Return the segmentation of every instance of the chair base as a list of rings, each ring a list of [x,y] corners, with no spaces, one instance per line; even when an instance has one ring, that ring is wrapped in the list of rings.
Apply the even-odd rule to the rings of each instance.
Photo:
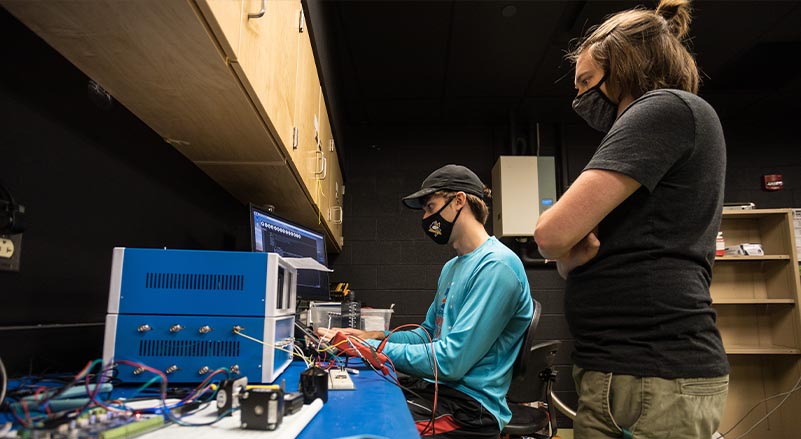
[[[501,433],[501,437],[515,437],[526,436],[545,439],[550,438],[548,413],[546,408],[538,408],[517,404],[508,404],[513,416],[510,421]]]

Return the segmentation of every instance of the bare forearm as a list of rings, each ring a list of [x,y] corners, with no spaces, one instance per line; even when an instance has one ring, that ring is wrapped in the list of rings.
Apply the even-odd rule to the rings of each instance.
[[[367,331],[350,328],[318,328],[317,333],[320,336],[325,340],[331,339],[336,332],[340,332],[346,335],[355,336],[364,340],[373,339],[381,340],[385,338],[385,334],[384,331]]]
[[[381,340],[385,338],[385,332],[383,331],[364,331],[364,339],[374,339]]]

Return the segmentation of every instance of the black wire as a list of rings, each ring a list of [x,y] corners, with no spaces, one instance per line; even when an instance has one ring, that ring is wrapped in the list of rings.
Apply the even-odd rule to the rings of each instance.
[[[431,400],[432,404],[432,408],[431,411],[432,415],[428,422],[422,431],[423,432],[427,431],[431,426],[432,436],[436,436],[435,427],[433,427],[436,418],[436,414],[435,412],[436,408]],[[433,350],[433,339],[423,337],[423,335],[413,331],[411,332],[423,341],[423,344],[431,345]],[[425,349],[427,359],[433,372],[437,366],[430,354],[430,349]],[[422,400],[427,400],[399,383],[397,383],[398,386],[408,391]],[[435,386],[435,398],[438,394],[438,390]],[[438,385],[438,380],[435,378],[435,385]],[[422,328],[419,324],[418,326]]]
[[[1,180],[0,182],[0,191],[6,195],[5,199],[12,208],[16,205],[14,198],[10,191],[5,186]]]
[[[427,431],[430,426],[432,430],[432,436],[435,437],[436,435],[435,427],[436,411],[433,400],[432,401],[432,414],[431,418],[422,431],[423,432]],[[432,371],[438,369],[438,365],[436,365],[434,359],[429,355],[430,349],[425,350],[429,364],[432,368]],[[413,331],[411,332],[416,335],[422,340],[424,345],[429,341],[420,334]],[[435,376],[435,399],[437,399],[438,393],[438,380]],[[433,350],[433,339],[432,338],[430,344]]]
[[[363,363],[369,366],[374,372],[387,381],[393,384],[419,398],[423,400],[427,399],[398,382],[391,381],[380,371],[374,367],[371,363],[364,358],[358,349],[352,348],[362,357]],[[435,421],[436,416],[435,411],[436,407],[433,407],[433,400],[432,403],[432,417],[430,418],[423,431],[427,431]],[[421,334],[411,331],[415,335],[423,341],[423,344],[427,344],[433,346],[433,340],[429,338],[426,338]],[[433,371],[436,365],[430,354],[430,349],[425,350],[427,359]],[[372,351],[377,354],[379,350],[367,343],[363,343],[364,345],[369,347]],[[435,428],[432,428],[432,435],[436,436]],[[439,392],[435,390],[435,396]],[[347,362],[348,357],[344,356]],[[334,354],[337,358],[339,355]],[[434,381],[438,384],[438,380]],[[349,337],[348,340],[350,342]]]
[[[30,418],[30,423],[18,415],[15,410],[11,410],[12,415],[18,423],[28,430],[51,430],[57,425],[70,421],[78,416],[95,403],[94,399],[100,392],[100,385],[110,370],[113,377],[118,371],[114,368],[110,369],[101,365],[100,373],[94,375],[97,380],[95,391],[89,394],[89,401],[80,408],[66,410]],[[170,393],[163,380],[160,384],[159,395],[151,398],[145,397],[134,399],[136,400],[157,399],[161,401],[163,414],[178,425],[187,426],[207,426],[218,422],[234,411],[230,410],[212,421],[205,423],[195,424],[184,421],[177,417],[167,405],[164,399]],[[45,400],[38,402],[39,407],[63,393],[80,382],[85,384],[87,379],[91,380],[94,376],[90,373],[93,368],[86,371],[84,379],[74,379],[60,388]],[[181,413],[181,417],[206,408],[214,401],[198,401],[198,407]],[[29,384],[31,386],[50,379],[42,377],[38,381],[34,381]],[[182,394],[173,388],[175,394]],[[183,392],[184,398],[189,392]],[[136,412],[145,413],[144,409]],[[190,403],[186,402],[184,406]]]
[[[421,395],[407,387],[399,383],[400,382],[393,381],[388,378],[382,374],[378,375],[390,383],[411,394],[421,399],[422,400],[426,400]],[[377,372],[379,371],[373,370]]]
[[[422,400],[427,400],[416,392],[407,387],[403,385],[398,381],[392,381],[385,375],[380,371],[373,367],[371,363],[365,362],[377,375],[386,381],[413,395],[417,397]],[[426,426],[426,430],[431,423],[431,419]],[[396,380],[397,378],[397,370],[396,373]]]
[[[230,414],[237,410],[236,408],[232,408],[221,414],[215,419],[211,421],[203,423],[190,423],[180,419],[175,416],[170,409],[166,409],[164,413],[169,417],[171,421],[175,422],[178,426],[194,427],[207,426],[212,425],[226,418]],[[211,403],[209,402],[202,407],[203,410]],[[198,408],[199,409],[194,409],[189,412],[190,413],[202,409]]]
[[[51,400],[56,399],[68,390],[76,385],[80,380],[76,378],[71,381],[40,401],[38,401],[38,405],[45,405],[51,401]],[[88,377],[91,373],[91,369],[85,371]]]
[[[88,402],[78,409],[72,409],[51,413],[47,413],[35,419],[31,417],[31,424],[29,425],[18,416],[15,410],[10,410],[12,414],[21,425],[27,429],[32,430],[43,430],[52,429],[54,424],[58,425],[75,417],[91,406],[93,395],[89,395],[90,397]],[[55,398],[59,396],[83,380],[73,378],[72,380],[42,400],[37,402],[38,407],[42,407]],[[42,376],[38,380],[25,385],[28,386],[35,386],[43,381],[47,381],[53,379]],[[86,371],[87,377],[91,376],[91,369]],[[100,392],[97,386],[95,395]],[[35,393],[29,391],[27,394]],[[36,424],[41,423],[41,425]]]

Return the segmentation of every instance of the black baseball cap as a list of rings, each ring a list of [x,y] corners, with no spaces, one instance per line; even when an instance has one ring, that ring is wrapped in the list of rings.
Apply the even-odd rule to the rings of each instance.
[[[482,199],[484,198],[484,185],[477,175],[469,169],[461,165],[449,164],[438,169],[431,173],[423,182],[420,190],[407,196],[402,199],[403,203],[408,207],[414,209],[422,209],[421,199],[438,191],[462,191],[468,194],[474,195]]]

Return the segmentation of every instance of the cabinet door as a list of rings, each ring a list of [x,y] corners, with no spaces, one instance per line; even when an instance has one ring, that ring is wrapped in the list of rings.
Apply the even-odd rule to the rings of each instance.
[[[321,92],[320,101],[320,139],[326,166],[323,181],[323,185],[325,198],[321,207],[325,207],[324,213],[324,217],[333,236],[333,238],[341,248],[342,242],[341,235],[343,214],[342,191],[342,174],[339,166],[338,155],[334,140],[329,117],[324,97]]]
[[[244,0],[200,0],[197,3],[199,9],[205,18],[214,37],[219,44],[229,62],[236,61],[238,56],[240,40],[240,30],[242,23]]]
[[[330,200],[328,218],[329,227],[337,246],[336,248],[341,249],[344,244],[343,230],[344,206],[344,187],[342,174],[338,159],[336,150],[334,150],[329,165],[329,193]]]
[[[324,98],[321,90],[318,99],[318,111],[319,119],[318,130],[319,146],[324,159],[322,172],[316,176],[321,188],[322,196],[319,205],[325,219],[329,223],[329,208],[333,202],[331,198],[330,171],[330,167],[332,164],[332,151],[330,145],[332,138],[331,130]]]
[[[239,51],[238,63],[233,65],[235,70],[241,74],[244,83],[254,95],[258,109],[288,152],[292,147],[296,97],[297,66],[299,39],[298,31],[301,5],[300,0],[265,1],[265,15],[259,18],[248,17],[255,11],[259,11],[262,0],[247,0],[245,4]]]
[[[295,121],[298,132],[297,137],[297,148],[291,154],[294,163],[306,187],[314,200],[319,200],[321,189],[318,184],[318,178],[324,174],[324,158],[319,139],[319,127],[320,123],[319,106],[320,86],[308,32],[304,30],[300,35],[298,85],[296,94]]]
[[[231,66],[247,91],[268,128],[288,153],[292,148],[296,97],[297,67],[301,5],[300,1],[292,0],[271,1],[255,0],[205,0],[199,3],[201,11],[206,15],[212,29],[228,59]]]

